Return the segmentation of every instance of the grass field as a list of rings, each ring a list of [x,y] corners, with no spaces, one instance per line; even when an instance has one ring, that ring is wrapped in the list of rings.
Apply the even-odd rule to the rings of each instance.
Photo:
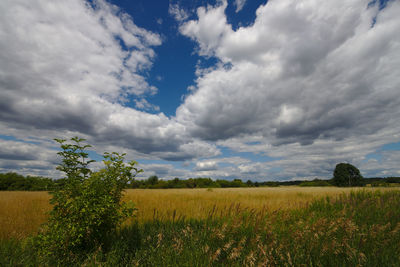
[[[180,217],[202,219],[207,218],[212,211],[214,216],[222,215],[239,206],[239,208],[259,211],[264,210],[272,211],[297,208],[305,206],[309,202],[319,198],[323,198],[327,196],[331,197],[352,191],[363,190],[374,191],[377,189],[371,188],[349,188],[327,187],[309,187],[287,186],[285,187],[231,188],[193,189],[141,189],[127,190],[126,199],[131,200],[137,205],[138,210],[137,217],[140,222],[156,219],[163,220],[171,220],[175,213],[175,219]]]
[[[41,224],[45,222],[47,217],[46,214],[51,208],[49,203],[50,195],[46,192],[8,191],[0,191],[0,239],[4,239],[15,238],[19,239],[24,238],[37,232]]]
[[[268,212],[305,207],[311,201],[328,196],[333,197],[340,194],[362,189],[360,188],[314,187],[279,187],[208,189],[131,189],[126,192],[125,199],[133,201],[138,209],[136,219],[139,223],[150,222],[154,220],[164,221],[184,219],[205,219],[211,216],[215,218],[224,216],[231,212],[241,210],[252,210],[258,212]],[[2,191],[0,195],[0,239],[8,239],[12,238],[21,239],[36,233],[39,229],[40,225],[46,221],[46,212],[52,208],[49,203],[50,195],[46,192],[20,192]],[[364,188],[361,190],[375,191],[375,188]],[[394,190],[387,188],[382,188],[379,190]]]
[[[126,197],[136,201],[139,209],[138,218],[140,223],[126,224],[114,237],[108,250],[96,249],[79,257],[63,258],[44,258],[38,255],[30,238],[22,239],[26,235],[35,233],[41,220],[45,220],[44,213],[49,207],[47,203],[49,196],[45,193],[11,192],[2,192],[0,205],[2,222],[0,226],[3,238],[0,242],[0,266],[394,266],[400,266],[400,189],[362,189],[281,187],[283,188],[263,188],[196,190],[129,190]]]

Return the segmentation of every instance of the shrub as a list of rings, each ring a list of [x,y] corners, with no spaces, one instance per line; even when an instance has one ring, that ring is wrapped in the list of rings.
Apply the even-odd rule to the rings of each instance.
[[[74,136],[71,144],[65,143],[67,140],[55,139],[61,145],[62,151],[58,153],[63,159],[62,163],[56,168],[66,173],[65,184],[52,192],[51,204],[53,204],[53,209],[50,213],[50,218],[43,231],[37,238],[37,243],[40,255],[45,257],[49,256],[60,259],[75,259],[87,252],[98,249],[105,250],[111,238],[115,233],[118,226],[128,217],[132,216],[135,210],[133,203],[123,203],[121,199],[123,195],[123,190],[129,182],[133,180],[136,174],[142,171],[135,167],[136,162],[132,161],[127,164],[123,163],[125,154],[111,153],[104,153],[104,168],[96,172],[92,172],[88,167],[92,160],[87,161],[88,155],[84,150],[91,145],[81,145],[84,140]]]

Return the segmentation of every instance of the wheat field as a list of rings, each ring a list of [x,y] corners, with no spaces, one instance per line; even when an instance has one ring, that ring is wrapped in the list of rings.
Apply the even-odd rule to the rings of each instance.
[[[46,192],[9,191],[0,191],[0,239],[16,238],[21,239],[33,233],[37,232],[41,224],[45,222],[47,217],[46,214],[51,208],[50,203],[49,205],[50,195]]]
[[[192,218],[200,219],[212,216],[217,217],[233,210],[242,209],[274,211],[280,209],[290,209],[304,206],[312,200],[328,196],[333,197],[343,193],[347,193],[351,191],[364,190],[372,191],[377,189],[371,188],[347,188],[325,187],[304,187],[289,186],[285,187],[234,188],[192,189],[130,189],[126,191],[125,200],[134,202],[138,210],[135,219],[142,223],[156,219],[163,220],[187,219]],[[52,208],[49,203],[50,195],[46,192],[1,191],[0,196],[0,239],[7,239],[11,238],[22,239],[37,232],[42,224],[46,221],[47,213]],[[382,191],[394,189],[392,188],[378,188]]]

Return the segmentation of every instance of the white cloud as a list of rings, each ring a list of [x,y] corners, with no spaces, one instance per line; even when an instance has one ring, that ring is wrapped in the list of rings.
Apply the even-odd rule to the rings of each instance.
[[[243,8],[246,2],[246,0],[235,0],[234,4],[236,7],[235,13],[236,11],[236,13],[240,12]]]
[[[222,38],[226,32],[230,32],[230,27],[227,23],[225,14],[224,13],[227,3],[226,1],[220,1],[217,7],[213,7],[209,6],[207,8],[203,7],[199,7],[197,10],[197,15],[199,18],[199,20],[193,20],[186,22],[180,26],[180,32],[185,35],[198,42],[199,46],[199,51],[200,55],[211,56],[213,55],[213,51],[217,48]]]
[[[156,111],[160,111],[160,109],[159,107],[148,102],[146,99],[142,98],[143,99],[137,99],[133,102],[135,102],[135,107],[138,109],[143,110],[147,110],[152,111],[152,110]]]
[[[178,146],[177,151],[164,149],[166,151],[157,152],[153,152],[152,155],[156,156],[163,159],[174,161],[181,161],[196,158],[211,157],[216,156],[221,154],[220,150],[214,145],[214,144],[195,139],[194,140],[183,143]],[[171,129],[170,134],[178,134],[179,130]],[[165,142],[168,146],[168,142],[171,142],[173,139],[169,140],[165,139],[161,142]],[[185,129],[179,128],[183,131]],[[161,146],[164,144],[158,144]],[[183,125],[178,125],[181,127]]]
[[[231,142],[241,151],[264,152],[271,156],[285,157],[284,159],[265,163],[273,168],[283,168],[278,177],[308,177],[319,173],[327,177],[337,161],[347,159],[360,163],[363,158],[383,144],[398,141],[393,133],[399,130],[400,124],[400,69],[400,35],[399,2],[392,2],[380,12],[377,6],[368,7],[368,1],[328,1],[318,5],[315,1],[292,1],[272,0],[258,8],[254,24],[233,31],[225,15],[226,2],[213,7],[199,8],[197,12],[198,18],[181,25],[180,32],[195,41],[199,47],[199,56],[214,56],[222,63],[204,72],[199,71],[196,87],[177,110],[177,120],[185,124],[194,136],[227,145]],[[257,136],[258,145],[245,145]],[[339,147],[350,147],[347,151],[340,151]],[[377,23],[371,28],[375,15]],[[377,142],[377,137],[383,138]]]
[[[174,117],[169,118],[162,113],[152,114],[136,109],[158,111],[157,107],[146,100],[147,96],[156,94],[158,89],[147,82],[146,76],[156,57],[153,47],[161,45],[160,36],[135,25],[130,17],[116,7],[100,0],[90,3],[78,0],[64,1],[39,1],[5,0],[0,3],[0,133],[26,140],[39,140],[37,147],[8,141],[0,143],[1,155],[7,158],[0,166],[4,170],[11,166],[18,166],[27,174],[31,168],[39,173],[56,164],[44,155],[34,155],[34,151],[41,146],[46,153],[51,154],[50,144],[43,141],[58,137],[83,136],[98,148],[108,151],[125,151],[137,158],[193,161],[194,171],[176,168],[171,164],[147,164],[148,174],[163,173],[167,178],[206,176],[217,178],[232,178],[270,180],[276,179],[329,178],[336,163],[346,160],[360,167],[362,172],[383,174],[386,170],[397,174],[396,155],[383,152],[381,161],[367,158],[368,154],[374,153],[385,144],[399,141],[400,123],[400,33],[400,2],[392,1],[381,12],[376,5],[367,9],[368,1],[326,1],[322,4],[310,1],[271,0],[259,7],[253,25],[233,30],[225,14],[227,1],[217,1],[217,5],[197,8],[197,20],[189,20],[189,14],[179,6],[170,4],[169,12],[179,23],[181,33],[196,42],[200,56],[217,58],[218,64],[202,69],[199,63],[196,69],[197,78]],[[226,147],[239,152],[250,152],[272,158],[261,163],[238,157],[222,157],[220,147]],[[124,106],[133,94],[137,100],[135,109]],[[236,9],[243,2],[236,0]]]
[[[0,117],[2,133],[25,138],[27,130],[34,136],[51,139],[60,135],[72,134],[87,137],[91,143],[102,145],[106,144],[134,150],[140,153],[172,159],[191,158],[199,156],[214,156],[218,151],[214,146],[199,140],[193,140],[182,125],[162,114],[148,114],[123,105],[133,96],[137,97],[136,105],[138,109],[158,111],[158,107],[147,102],[146,96],[155,94],[158,90],[146,81],[146,72],[152,65],[155,55],[153,47],[161,44],[160,36],[135,25],[130,17],[115,6],[101,0],[90,3],[81,0],[61,1],[17,1],[1,1],[0,7]]]
[[[216,170],[218,169],[218,165],[216,161],[209,160],[207,161],[197,162],[196,165],[195,170],[198,171],[207,171]]]
[[[38,158],[41,152],[38,148],[38,147],[32,144],[18,142],[14,141],[10,141],[0,140],[0,158],[4,160],[4,159],[8,159],[13,160],[13,159],[20,160],[34,160]]]
[[[189,15],[187,11],[180,7],[179,4],[174,4],[170,3],[169,6],[169,11],[168,9],[169,14],[175,18],[178,22],[182,22],[188,19]]]
[[[363,132],[375,132],[387,125],[387,121],[375,120],[371,124],[371,119],[383,116],[396,120],[392,110],[388,112],[382,111],[383,103],[397,104],[397,100],[392,97],[399,94],[397,87],[399,83],[395,70],[388,72],[387,68],[399,65],[397,27],[400,22],[395,15],[399,5],[395,3],[379,13],[377,24],[371,29],[371,21],[376,12],[366,8],[364,1],[326,4],[314,6],[311,1],[296,3],[288,1],[271,1],[258,9],[256,22],[251,26],[233,31],[219,31],[220,38],[203,37],[208,22],[206,17],[219,13],[219,27],[214,28],[226,29],[230,28],[223,13],[225,6],[199,10],[199,20],[187,22],[182,33],[196,40],[201,48],[200,54],[208,54],[212,52],[221,60],[233,64],[230,68],[220,67],[198,78],[196,91],[186,99],[184,104],[178,109],[177,118],[183,121],[191,123],[193,133],[204,138],[214,140],[246,134],[260,133],[271,141],[278,142],[294,142],[309,143],[320,137],[335,138],[342,138]],[[337,21],[334,27],[329,22]],[[241,55],[232,52],[241,50]]]
[[[395,176],[400,177],[400,171],[398,165],[400,158],[400,151],[386,151],[381,154],[382,158],[378,160],[376,159],[370,159],[366,161],[361,164],[360,168],[366,172],[369,173],[369,177],[380,177]]]
[[[54,169],[58,163],[58,157],[56,156],[56,152],[46,145],[44,144],[33,144],[20,141],[6,140],[0,140],[0,171],[5,172],[12,170],[25,175],[33,175],[58,177],[62,174]]]
[[[156,89],[148,84],[143,76],[139,75],[136,71],[148,68],[154,55],[151,46],[160,45],[161,41],[159,36],[135,26],[130,19],[128,15],[119,13],[118,9],[102,1],[96,1],[94,10],[86,2],[75,0],[62,2],[30,1],[2,1],[1,6],[2,15],[0,21],[2,38],[0,43],[2,60],[1,69],[2,90],[17,90],[34,101],[41,102],[46,98],[52,103],[64,101],[69,102],[74,101],[78,98],[93,97],[100,97],[113,101],[119,100],[129,94],[141,95],[154,92]],[[118,40],[126,46],[128,50],[122,49]],[[6,100],[13,96],[4,92]],[[16,104],[22,104],[23,100],[28,101],[20,98]]]

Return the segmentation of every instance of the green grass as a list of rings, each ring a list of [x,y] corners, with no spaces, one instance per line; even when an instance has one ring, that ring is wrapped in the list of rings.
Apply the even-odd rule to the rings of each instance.
[[[56,266],[69,266],[73,264],[91,266],[301,266],[400,266],[400,191],[394,191],[359,191],[348,194],[317,200],[305,207],[292,210],[280,210],[272,212],[235,208],[224,217],[215,217],[211,215],[205,219],[174,220],[166,221],[153,220],[139,225],[134,224],[121,229],[109,248],[96,250],[89,254],[69,259],[41,259],[37,255],[29,238],[21,241],[11,240],[0,241],[0,266]]]

